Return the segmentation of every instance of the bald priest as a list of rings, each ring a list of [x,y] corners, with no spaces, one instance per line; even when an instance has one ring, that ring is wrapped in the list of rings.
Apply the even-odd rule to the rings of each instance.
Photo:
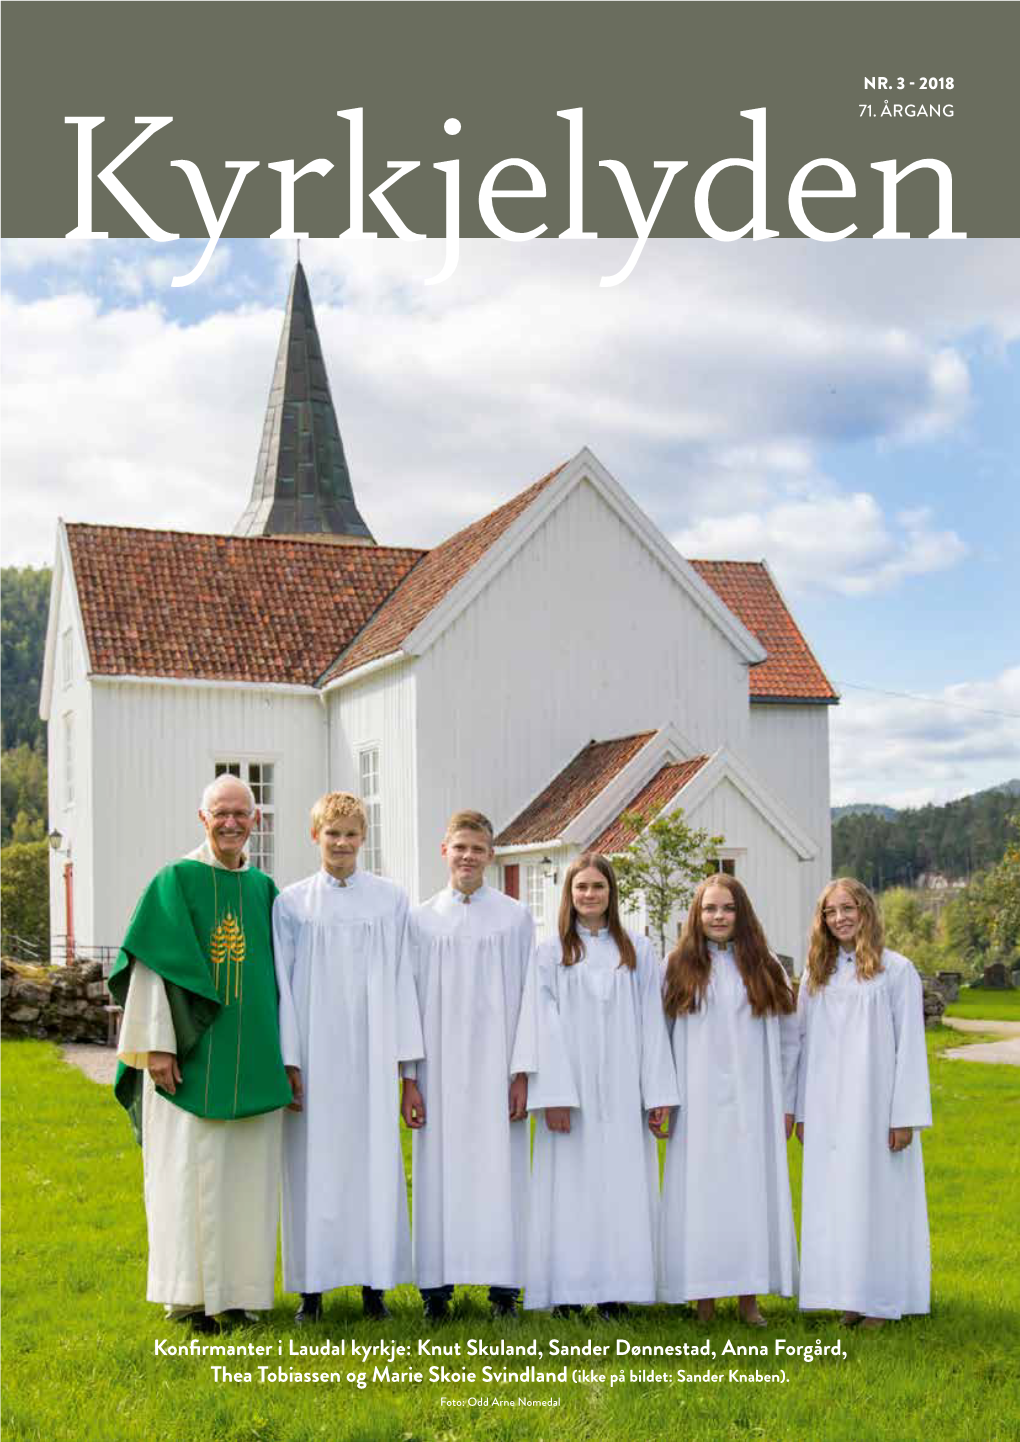
[[[277,994],[272,951],[271,912],[277,889],[271,878],[249,865],[244,847],[260,816],[251,790],[237,778],[223,775],[205,789],[199,813],[207,838],[193,853],[161,870],[140,899],[111,976],[110,992],[124,1008],[118,1051],[117,1097],[130,1113],[143,1148],[145,1201],[149,1244],[147,1300],[164,1303],[168,1316],[205,1330],[273,1306],[281,1157],[281,1110],[294,1101],[280,1051]]]

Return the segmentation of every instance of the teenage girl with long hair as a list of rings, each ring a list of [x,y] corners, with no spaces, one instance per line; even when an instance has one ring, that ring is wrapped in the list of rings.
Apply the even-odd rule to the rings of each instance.
[[[803,1041],[796,1129],[804,1145],[801,1309],[841,1309],[843,1324],[876,1328],[907,1313],[928,1313],[930,1305],[930,1248],[919,1130],[932,1124],[921,981],[910,960],[884,947],[882,921],[873,895],[855,878],[839,878],[824,888],[816,907],[798,1006]]]
[[[702,882],[694,895],[678,945],[668,958],[663,992],[681,1101],[670,1122],[660,1226],[660,1299],[671,1302],[696,1301],[699,1320],[712,1320],[717,1298],[737,1295],[740,1316],[749,1326],[765,1326],[757,1298],[760,1293],[794,1294],[798,1263],[785,1147],[794,1122],[799,1042],[792,990],[782,967],[770,951],[744,886],[734,877],[717,873]]]
[[[645,1120],[657,1126],[678,1096],[661,1004],[658,961],[647,939],[629,934],[621,925],[616,879],[610,862],[595,852],[575,858],[566,872],[557,934],[536,949],[511,1070],[529,1072],[528,1110],[545,1113],[535,1132],[524,1307],[572,1310],[594,1303],[604,1318],[618,1316],[628,1302],[650,1303],[655,1300],[654,1244],[658,1202],[657,1152]]]

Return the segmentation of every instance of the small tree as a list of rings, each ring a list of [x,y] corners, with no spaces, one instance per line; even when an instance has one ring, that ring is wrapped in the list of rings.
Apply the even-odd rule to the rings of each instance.
[[[674,910],[688,905],[699,881],[703,878],[707,859],[723,841],[723,836],[712,836],[703,828],[690,828],[681,807],[667,814],[652,818],[640,812],[627,812],[622,821],[635,837],[626,851],[614,859],[622,906],[626,909],[643,899],[649,924],[658,937],[660,954],[665,956],[667,927]]]
[[[1020,812],[1010,819],[1015,838],[1009,844],[1001,860],[990,872],[986,885],[992,907],[991,938],[1000,955],[1007,960],[1014,961],[1020,956]]]
[[[2,905],[4,930],[40,947],[40,954],[46,957],[49,945],[49,845],[44,841],[20,843],[4,847],[0,856],[0,895]]]

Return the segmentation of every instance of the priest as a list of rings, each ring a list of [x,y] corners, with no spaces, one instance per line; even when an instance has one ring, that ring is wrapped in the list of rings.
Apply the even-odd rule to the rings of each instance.
[[[197,850],[160,871],[139,901],[109,981],[111,994],[124,1008],[118,1050],[117,1098],[129,1110],[143,1148],[145,1198],[149,1244],[147,1299],[165,1304],[168,1316],[204,1331],[273,1306],[281,1142],[281,1112],[294,1098],[281,1058],[271,937],[271,911],[277,888],[269,877],[249,865],[244,848],[260,814],[248,785],[226,774],[206,787],[199,813],[207,838]]]
[[[425,1061],[404,1066],[402,1109],[413,1137],[413,1221],[415,1274],[429,1320],[440,1321],[447,1315],[455,1283],[487,1285],[494,1315],[514,1314],[524,1276],[523,1244],[529,1168],[526,1074],[511,1075],[510,1062],[533,935],[531,914],[515,900],[484,884],[484,871],[494,858],[491,822],[478,811],[463,810],[451,817],[441,849],[449,872],[449,885],[413,913],[411,949],[424,1035]]]
[[[302,1294],[295,1321],[306,1324],[322,1317],[322,1293],[341,1286],[360,1285],[366,1317],[387,1317],[384,1290],[411,1280],[411,1253],[405,1177],[400,1142],[397,1088],[399,1063],[422,1058],[421,1029],[412,976],[405,956],[408,898],[395,883],[356,867],[368,826],[363,802],[346,792],[323,795],[312,810],[312,837],[319,849],[321,867],[312,876],[283,890],[276,903],[273,916],[283,1058],[303,1110],[287,1117],[284,1129],[283,1245],[284,1289]]]

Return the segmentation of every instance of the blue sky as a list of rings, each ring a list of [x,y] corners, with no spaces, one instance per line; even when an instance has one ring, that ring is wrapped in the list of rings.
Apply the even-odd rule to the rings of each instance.
[[[684,554],[767,559],[820,660],[847,692],[833,719],[833,801],[882,800],[903,804],[940,800],[1020,775],[1020,647],[1017,643],[1020,464],[1016,422],[1020,392],[1020,242],[650,243],[625,284],[601,290],[598,278],[619,268],[622,242],[465,243],[458,272],[439,287],[422,284],[439,269],[440,247],[387,242],[353,251],[319,240],[303,251],[359,506],[381,542],[431,545],[588,444]],[[192,269],[199,243],[11,241],[2,245],[4,565],[48,562],[57,518],[229,531],[247,499],[294,247],[266,241],[222,241],[204,275],[193,286],[172,288],[169,280]],[[930,704],[879,695],[883,690],[930,696]]]

